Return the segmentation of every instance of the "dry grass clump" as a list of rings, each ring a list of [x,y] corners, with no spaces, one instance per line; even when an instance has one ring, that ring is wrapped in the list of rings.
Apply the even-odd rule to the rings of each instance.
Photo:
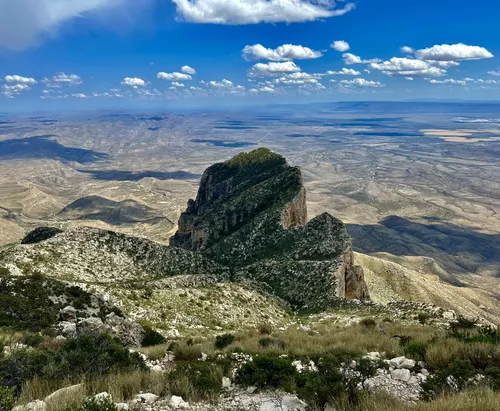
[[[393,355],[402,355],[403,351],[396,336],[407,335],[413,339],[427,341],[431,339],[436,330],[430,327],[418,325],[407,327],[402,327],[391,324],[375,325],[370,325],[357,324],[349,326],[340,326],[332,324],[322,324],[309,331],[295,327],[291,327],[287,331],[273,333],[268,336],[277,343],[263,345],[259,343],[263,338],[260,329],[237,333],[235,342],[226,349],[230,351],[236,348],[245,352],[257,354],[262,353],[273,354],[289,354],[299,356],[308,356],[348,350],[358,355],[363,355],[371,351],[386,352],[388,356]]]
[[[414,404],[408,404],[386,393],[382,392],[364,396],[360,404],[354,409],[357,411],[386,411],[390,410],[399,411],[498,411],[500,408],[500,393],[487,389],[477,389],[457,394],[442,396],[431,402],[421,402]],[[337,408],[338,411],[354,411],[352,406],[345,405]]]

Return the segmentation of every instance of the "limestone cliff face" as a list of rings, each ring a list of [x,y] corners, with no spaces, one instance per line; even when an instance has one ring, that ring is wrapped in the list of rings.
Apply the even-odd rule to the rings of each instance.
[[[368,295],[362,269],[354,265],[350,238],[342,222],[326,213],[307,221],[306,193],[299,168],[290,166],[283,157],[264,148],[247,153],[243,153],[224,163],[215,164],[206,170],[202,178],[196,200],[189,200],[187,210],[179,218],[179,231],[169,240],[172,246],[197,251],[231,270],[233,279],[244,281],[256,281],[289,302],[298,309],[307,310],[320,309],[332,304],[339,298],[367,299]]]

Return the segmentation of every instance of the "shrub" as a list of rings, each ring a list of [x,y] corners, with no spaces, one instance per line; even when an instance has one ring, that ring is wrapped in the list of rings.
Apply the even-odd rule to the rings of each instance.
[[[118,409],[112,400],[112,399],[106,396],[96,398],[94,397],[85,399],[81,406],[77,407],[73,407],[65,409],[64,411],[118,411]]]
[[[264,337],[264,338],[259,339],[258,343],[262,348],[266,348],[272,345],[273,345],[274,341],[272,338],[268,337]]]
[[[143,327],[145,331],[144,337],[143,337],[141,345],[144,347],[146,347],[158,345],[165,343],[166,339],[159,333],[152,328],[148,326],[144,327]]]
[[[417,316],[418,321],[423,325],[425,325],[430,318],[430,315],[428,313],[424,312],[419,312]]]
[[[43,336],[39,334],[31,334],[31,333],[24,336],[21,341],[25,344],[31,347],[38,347],[44,340]]]
[[[338,408],[334,405],[348,404],[348,409],[352,409],[352,405],[356,405],[360,402],[361,393],[358,387],[364,378],[346,374],[340,372],[338,359],[336,357],[328,356],[319,361],[317,365],[319,372],[307,372],[298,375],[297,382],[297,393],[300,398],[319,409],[323,410],[327,404],[333,405],[336,410]],[[376,367],[368,361],[361,367],[365,367],[364,372],[368,375],[372,375]]]
[[[15,388],[18,392],[24,383],[36,377],[45,377],[49,379],[62,380],[70,379],[79,380],[83,377],[92,377],[118,371],[130,371],[140,369],[145,369],[144,363],[137,353],[131,353],[124,347],[107,335],[80,335],[73,339],[66,340],[60,348],[37,349],[26,351],[17,351],[11,356],[0,361],[0,384]]]
[[[367,328],[374,328],[377,324],[375,320],[376,319],[370,318],[363,318],[360,322],[361,325]]]
[[[215,344],[215,348],[219,350],[221,350],[225,348],[233,343],[235,339],[235,336],[231,334],[224,334],[216,337]]]
[[[258,330],[260,334],[269,335],[272,333],[273,329],[272,325],[269,323],[262,323],[258,325]]]
[[[298,374],[296,369],[291,363],[291,359],[272,356],[261,356],[254,358],[254,360],[245,364],[238,370],[236,378],[237,383],[247,386],[255,386],[259,388],[281,388],[285,390],[291,386]]]
[[[176,395],[183,396],[184,399],[196,399],[209,400],[217,398],[222,388],[222,382],[223,372],[221,368],[215,364],[200,362],[199,363],[183,364],[178,365],[176,369],[168,374],[168,378],[171,394]]]
[[[404,349],[405,355],[415,360],[421,360],[421,361],[425,360],[425,358],[427,350],[429,344],[427,342],[421,341],[414,341],[409,343],[404,347]]]
[[[14,390],[10,388],[6,387],[0,386],[0,411],[8,411],[12,410],[15,401],[14,398]]]
[[[173,347],[173,352],[174,356],[177,361],[195,361],[201,358],[201,348],[198,346],[192,346],[176,344]]]
[[[421,384],[423,390],[422,394],[423,398],[428,400],[451,391],[461,391],[468,387],[471,380],[477,373],[470,361],[456,360],[445,369],[436,371],[434,375],[428,377],[426,381]]]

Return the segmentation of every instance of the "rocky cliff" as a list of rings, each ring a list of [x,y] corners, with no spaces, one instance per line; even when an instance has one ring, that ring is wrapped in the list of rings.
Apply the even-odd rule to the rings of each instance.
[[[318,216],[307,222],[306,194],[299,168],[288,165],[285,158],[266,149],[258,149],[247,153],[242,153],[227,162],[216,164],[207,169],[203,175],[196,200],[189,200],[187,210],[180,216],[178,232],[169,240],[172,246],[199,252],[218,263],[230,268],[234,280],[255,280],[300,310],[315,310],[329,306],[339,298],[368,299],[368,293],[362,269],[354,265],[350,238],[343,223],[327,213]]]

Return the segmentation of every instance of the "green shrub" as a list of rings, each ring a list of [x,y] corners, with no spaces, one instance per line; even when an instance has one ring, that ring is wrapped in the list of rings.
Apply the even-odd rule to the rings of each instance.
[[[298,375],[297,380],[297,393],[299,397],[317,409],[323,410],[327,404],[333,405],[334,409],[341,408],[345,405],[350,409],[359,404],[362,394],[359,388],[366,377],[374,375],[377,366],[368,360],[366,362],[360,361],[358,365],[361,375],[357,376],[353,375],[349,376],[340,372],[339,363],[339,359],[333,356],[326,356],[317,363],[318,372],[306,372]]]
[[[224,334],[216,337],[215,344],[215,348],[219,350],[221,350],[225,348],[233,343],[235,339],[235,336],[231,334]]]
[[[14,390],[10,388],[6,387],[0,386],[0,411],[9,411],[13,408],[15,400],[14,394]]]
[[[146,347],[163,344],[166,340],[161,334],[156,331],[151,327],[147,326],[144,327],[145,332],[141,345],[144,347]]]
[[[272,345],[273,345],[274,341],[272,338],[268,337],[263,337],[265,338],[260,338],[258,342],[259,344],[262,348],[266,348]]]
[[[41,334],[37,334],[29,333],[31,334],[27,334],[22,338],[21,342],[31,347],[38,347],[44,340],[43,336],[39,335]]]
[[[106,396],[107,397],[99,397],[97,398],[93,397],[85,399],[81,406],[77,407],[66,408],[66,409],[62,411],[118,411],[118,409],[114,403],[110,398]]]
[[[291,359],[274,356],[258,356],[252,361],[245,364],[237,371],[236,382],[244,386],[255,386],[259,388],[279,388],[286,389],[292,386],[298,374],[296,369],[291,363]]]
[[[222,389],[222,378],[224,374],[222,368],[215,364],[202,362],[197,363],[181,364],[176,367],[176,369],[168,374],[169,387],[172,394],[181,396],[185,399],[191,397],[191,399],[206,400],[217,398]]]
[[[407,344],[404,348],[405,355],[408,357],[418,361],[424,361],[427,350],[429,344],[427,342],[419,341],[412,341]]]
[[[363,318],[360,322],[361,325],[367,328],[374,328],[377,324],[375,320],[376,319],[370,318]]]
[[[192,346],[177,344],[173,344],[173,352],[174,356],[177,361],[195,361],[201,358],[201,348],[198,346]]]
[[[418,321],[424,326],[431,317],[428,313],[424,312],[419,312],[417,316]]]
[[[422,397],[427,400],[431,400],[441,395],[454,391],[461,391],[468,387],[472,377],[476,375],[477,371],[469,361],[461,360],[455,360],[445,369],[436,371],[434,375],[428,377],[426,381],[421,384],[423,390],[422,393]]]
[[[24,383],[36,377],[44,377],[49,379],[60,380],[72,379],[76,381],[86,377],[93,377],[113,372],[138,370],[146,368],[143,361],[137,353],[130,353],[127,348],[122,346],[108,335],[93,335],[89,334],[66,340],[60,347],[17,351],[12,355],[0,361],[0,385],[12,387],[19,391]]]

